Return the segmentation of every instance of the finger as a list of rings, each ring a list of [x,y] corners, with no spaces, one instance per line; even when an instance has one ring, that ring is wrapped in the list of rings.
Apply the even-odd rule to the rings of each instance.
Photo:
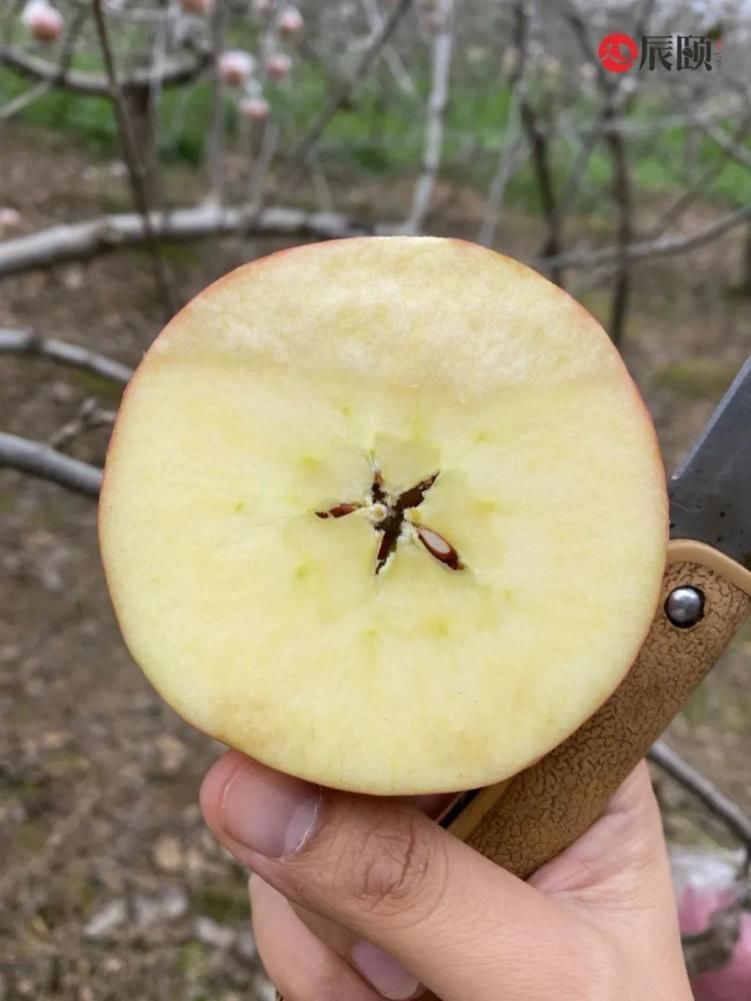
[[[289,903],[296,915],[316,937],[347,963],[355,967],[385,998],[412,997],[419,988],[415,979],[398,961],[371,944],[358,939],[352,932],[336,922],[302,905]],[[404,797],[402,801],[414,804],[420,811],[433,818],[440,816],[453,801],[457,795],[451,793]]]
[[[255,939],[267,974],[287,1001],[321,1001],[324,997],[328,1001],[382,1001],[378,994],[366,984],[358,974],[315,936],[298,917],[285,897],[254,874],[250,881],[251,908]]]
[[[314,936],[331,949],[333,953],[360,973],[378,992],[379,996],[390,999],[414,998],[424,993],[424,989],[415,976],[396,959],[368,941],[358,937],[340,924],[302,905],[290,902],[289,905],[297,916]]]
[[[201,789],[201,804],[208,823],[232,854],[295,902],[329,918],[392,955],[434,992],[448,999],[466,997],[468,956],[480,971],[476,997],[489,997],[526,995],[532,982],[570,965],[570,952],[587,944],[571,941],[569,914],[441,829],[411,805],[393,800],[322,790],[271,770],[235,752],[230,752],[211,769]],[[543,971],[533,957],[543,952],[552,959]],[[529,950],[530,935],[534,935],[536,950]]]

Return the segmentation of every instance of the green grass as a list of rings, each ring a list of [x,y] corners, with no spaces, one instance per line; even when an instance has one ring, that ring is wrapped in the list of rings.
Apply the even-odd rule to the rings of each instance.
[[[694,357],[684,359],[666,364],[655,373],[657,383],[671,390],[678,395],[691,399],[717,398],[728,388],[737,371],[737,364],[709,358]]]
[[[239,884],[226,885],[213,884],[194,888],[191,892],[191,902],[193,910],[197,913],[206,916],[220,923],[236,920],[241,920],[248,916],[248,900],[246,888]]]
[[[370,78],[362,85],[351,107],[341,110],[329,124],[319,144],[319,156],[333,178],[389,176],[417,171],[423,150],[422,104],[428,89],[428,65],[411,67],[422,96],[418,101],[400,92],[387,77],[385,86]],[[485,77],[475,80],[455,80],[445,120],[443,167],[445,175],[482,190],[487,190],[508,124],[510,96],[506,87],[487,84]],[[119,156],[117,131],[109,100],[55,91],[41,97],[17,117],[25,124],[60,131],[98,157]],[[200,164],[212,97],[204,79],[188,87],[165,90],[161,100],[160,153],[166,163]],[[628,143],[634,188],[641,194],[677,194],[693,182],[685,166],[686,135],[682,126],[663,130],[657,138],[633,136]],[[281,129],[280,150],[289,152],[328,102],[331,84],[315,64],[301,63],[288,85],[267,88]],[[602,142],[592,152],[579,191],[579,208],[584,212],[598,212],[613,182],[609,153]],[[728,160],[709,187],[708,195],[735,206],[751,200],[751,172]],[[507,201],[530,213],[539,211],[539,200],[533,171],[530,163],[511,180]],[[568,144],[558,140],[554,145],[553,174],[560,191],[577,155]],[[28,84],[9,70],[0,70],[0,103],[24,91]],[[708,137],[701,138],[694,176],[720,154]],[[633,108],[632,117],[643,121],[667,112],[652,101],[642,100]],[[252,33],[247,27],[235,30],[229,44],[243,46],[252,45]],[[228,143],[237,133],[238,123],[230,100],[227,104]],[[584,97],[580,103],[581,121],[591,120],[595,112]],[[100,67],[77,58],[77,68],[100,71]],[[484,153],[466,155],[476,141]]]

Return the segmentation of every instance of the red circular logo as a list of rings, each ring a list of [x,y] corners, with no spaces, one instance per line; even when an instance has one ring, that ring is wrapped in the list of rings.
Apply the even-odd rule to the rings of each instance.
[[[612,33],[603,37],[598,48],[598,56],[604,68],[610,72],[621,73],[630,69],[638,55],[638,45],[632,37],[624,33]]]

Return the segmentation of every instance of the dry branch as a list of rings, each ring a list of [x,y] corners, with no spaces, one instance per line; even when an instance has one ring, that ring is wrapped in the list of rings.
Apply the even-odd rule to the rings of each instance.
[[[520,135],[520,108],[525,81],[524,77],[529,53],[529,15],[524,3],[518,5],[515,12],[514,35],[514,48],[516,52],[516,60],[512,71],[509,76],[510,99],[507,123],[495,172],[491,182],[478,238],[481,244],[489,246],[494,242],[501,208],[507,187],[517,163],[524,162],[520,152],[528,154]]]
[[[74,17],[65,34],[56,68],[57,79],[63,77],[69,70],[72,62],[76,43],[88,14],[88,7],[83,7],[75,13]],[[47,79],[43,79],[32,84],[28,90],[6,103],[0,111],[0,120],[7,120],[20,112],[53,88],[53,82]]]
[[[519,90],[519,111],[521,125],[531,152],[531,159],[542,213],[547,229],[547,235],[539,254],[543,262],[541,270],[545,270],[552,281],[562,286],[564,282],[563,268],[558,264],[562,248],[562,227],[557,205],[557,198],[551,150],[551,140],[555,139],[555,127],[549,128],[542,124],[538,109],[531,101],[521,76]],[[526,36],[529,21],[528,0],[517,0],[514,10],[515,32],[518,47],[521,41],[527,44]]]
[[[751,204],[736,209],[692,234],[667,236],[652,240],[640,241],[629,244],[625,249],[625,257],[630,260],[639,260],[654,257],[670,256],[693,250],[710,242],[727,232],[751,219]],[[533,262],[538,267],[551,267],[551,265],[570,267],[590,267],[611,263],[618,258],[620,249],[617,245],[596,250],[574,250],[566,252],[553,259],[539,259]]]
[[[0,431],[0,468],[7,467],[39,478],[48,480],[89,497],[97,498],[101,487],[102,473],[101,469],[66,455],[44,444]]]
[[[360,58],[349,81],[342,82],[332,94],[322,112],[296,146],[291,155],[291,167],[283,177],[280,186],[281,191],[286,192],[292,188],[306,159],[335,115],[350,101],[354,92],[367,75],[375,61],[396,30],[400,22],[412,5],[413,0],[398,0],[386,19],[373,41]]]
[[[157,294],[168,318],[174,311],[173,296],[165,262],[151,223],[150,212],[151,207],[147,188],[146,167],[133,135],[130,118],[125,103],[124,94],[117,72],[101,0],[93,0],[94,19],[109,86],[109,93],[113,106],[121,145],[127,167],[134,204],[141,216],[145,239],[154,267],[154,277]]]
[[[717,817],[721,820],[743,844],[747,852],[751,852],[751,820],[736,803],[724,794],[708,779],[685,761],[661,739],[655,743],[649,752],[649,758],[682,786],[695,796]]]
[[[404,227],[406,233],[419,233],[423,228],[428,211],[442,155],[445,114],[448,102],[450,73],[454,40],[454,0],[439,0],[436,12],[439,19],[439,26],[434,40],[432,67],[431,90],[427,106],[425,137],[422,171],[414,190],[412,202]]]
[[[127,366],[98,353],[77,345],[51,338],[46,338],[31,330],[0,329],[0,353],[7,352],[45,357],[62,364],[88,371],[98,376],[124,384],[131,378],[133,370]]]
[[[43,82],[54,88],[63,88],[87,96],[109,96],[110,86],[106,76],[81,71],[57,65],[8,45],[0,44],[0,64],[38,82]],[[200,51],[187,58],[176,59],[166,62],[160,73],[161,87],[180,86],[191,82],[200,76],[209,63],[210,55],[209,51]],[[146,91],[152,86],[153,71],[150,67],[136,70],[119,81],[123,92]]]
[[[382,50],[384,60],[391,72],[396,84],[403,93],[411,98],[415,98],[417,93],[416,87],[399,54],[393,45],[385,45]],[[362,0],[363,5],[373,39],[383,30],[384,19],[379,10],[378,5],[374,0]]]
[[[336,213],[312,213],[287,207],[270,207],[256,214],[252,207],[223,207],[208,204],[200,206],[150,214],[151,225],[156,238],[172,241],[192,240],[210,235],[232,234],[243,230],[250,221],[249,233],[260,236],[291,236],[327,239],[387,232],[390,228],[357,221]],[[83,259],[118,248],[143,244],[146,238],[142,218],[137,212],[105,216],[91,221],[51,227],[26,236],[0,242],[0,277],[36,268],[53,266],[65,261]]]
[[[745,167],[751,169],[751,150],[740,141],[745,133],[740,133],[733,137],[728,135],[722,127],[716,124],[707,123],[699,125],[729,157]]]
[[[605,143],[609,152],[612,166],[613,196],[617,212],[616,236],[617,244],[617,266],[613,291],[610,324],[610,334],[614,343],[620,346],[624,336],[630,292],[630,275],[628,264],[627,248],[633,237],[632,215],[633,211],[633,197],[625,138],[621,131],[608,128],[609,124],[617,119],[619,96],[619,83],[610,78],[597,57],[588,29],[578,11],[572,8],[567,15],[567,20],[572,29],[584,56],[595,70],[597,86],[602,98],[601,118]]]
[[[220,204],[223,200],[224,176],[224,153],[226,124],[224,87],[219,73],[219,60],[223,49],[227,23],[228,7],[226,3],[217,3],[212,14],[211,31],[212,64],[211,75],[211,110],[205,154],[208,192],[208,199]]]
[[[62,449],[66,447],[76,438],[87,432],[103,427],[113,428],[117,412],[113,410],[102,408],[95,397],[88,397],[81,404],[75,416],[60,427],[48,439],[47,443],[51,448]]]

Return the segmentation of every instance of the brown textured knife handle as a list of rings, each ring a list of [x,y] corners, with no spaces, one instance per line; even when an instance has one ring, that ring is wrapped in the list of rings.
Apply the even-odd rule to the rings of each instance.
[[[633,667],[607,702],[579,730],[534,765],[506,781],[480,791],[447,828],[484,855],[523,878],[560,853],[591,826],[615,791],[682,707],[716,661],[740,623],[751,613],[751,573],[724,555],[701,543],[682,540],[670,543],[660,602],[650,630]],[[705,599],[703,617],[695,626],[681,629],[671,624],[663,608],[670,591],[683,584],[701,589]],[[435,995],[423,995],[420,1001],[435,1001]]]

